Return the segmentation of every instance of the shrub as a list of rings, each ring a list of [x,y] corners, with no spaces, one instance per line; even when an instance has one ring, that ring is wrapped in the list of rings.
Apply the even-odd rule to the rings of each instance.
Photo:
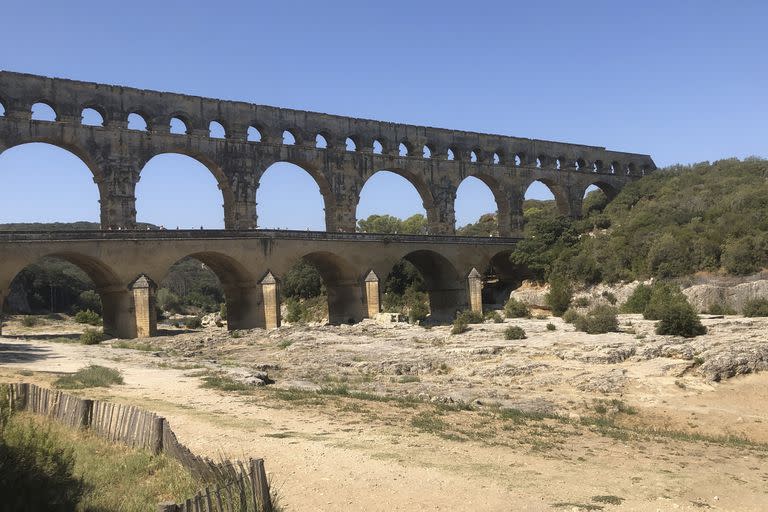
[[[422,322],[426,319],[429,313],[429,308],[428,304],[422,301],[415,301],[408,306],[408,317],[410,323]]]
[[[57,387],[67,389],[75,389],[95,387],[108,387],[113,384],[123,384],[123,379],[119,371],[114,369],[96,365],[91,365],[82,368],[73,374],[62,376],[53,383]]]
[[[157,292],[156,297],[157,305],[161,310],[175,313],[179,313],[181,310],[181,300],[178,295],[175,294],[166,288],[160,288]]]
[[[745,303],[742,311],[744,316],[749,317],[768,317],[768,299],[764,298],[755,299],[749,300]]]
[[[105,337],[103,333],[95,329],[86,328],[80,336],[79,340],[81,344],[88,345],[94,345],[104,341]]]
[[[589,298],[585,297],[577,297],[573,302],[574,307],[583,308],[589,307],[590,303],[590,302]]]
[[[639,284],[634,290],[625,303],[621,307],[622,311],[626,313],[643,313],[645,310],[650,300],[652,292],[652,288],[643,284]]]
[[[454,321],[452,325],[451,334],[454,335],[463,333],[468,330],[468,324],[461,317],[457,317]]]
[[[618,299],[617,298],[612,292],[605,290],[607,291],[603,291],[601,295],[609,304],[614,305],[616,304]]]
[[[688,304],[687,298],[682,293],[678,287],[672,284],[657,282],[652,286],[650,298],[643,312],[644,319],[653,320],[660,320],[667,309],[673,305],[678,304]]]
[[[483,323],[484,319],[483,315],[481,313],[471,310],[464,310],[457,315],[457,320],[461,320],[464,324],[478,324]]]
[[[676,301],[669,304],[661,311],[659,321],[656,326],[656,333],[662,335],[674,335],[686,337],[693,337],[706,334],[706,328],[702,325],[696,312],[692,306],[687,302]]]
[[[573,293],[571,285],[567,279],[560,277],[552,277],[550,280],[550,291],[546,296],[546,300],[547,304],[555,316],[562,316],[570,305]]]
[[[579,317],[580,316],[577,311],[571,308],[569,308],[562,316],[563,321],[567,322],[565,323],[573,324]]]
[[[75,474],[74,449],[59,442],[49,428],[44,428],[32,421],[14,421],[2,427],[0,447],[0,493],[3,497],[4,510],[75,510],[85,490],[84,482]]]
[[[78,307],[83,310],[90,310],[102,315],[102,305],[100,295],[96,292],[92,290],[86,290],[81,293],[78,298]]]
[[[102,320],[99,314],[89,309],[83,311],[79,311],[74,318],[75,322],[88,325],[97,326],[102,324]]]
[[[574,323],[577,330],[591,334],[601,334],[609,332],[616,332],[618,328],[617,311],[614,307],[605,305],[598,305],[589,310],[585,315],[579,315],[576,319]]]
[[[220,306],[220,316],[222,320],[227,320],[227,305],[226,303],[222,303]]]
[[[517,326],[510,326],[504,330],[504,335],[506,340],[513,340],[526,339],[526,333],[521,327]]]
[[[530,316],[530,311],[527,305],[521,301],[511,298],[504,304],[504,313],[507,318],[526,318]]]
[[[200,317],[194,316],[196,317],[192,317],[184,319],[184,324],[186,328],[191,329],[197,329],[201,328],[202,324],[202,321]]]
[[[552,323],[549,323],[546,325],[546,329],[549,331],[554,331],[556,330],[556,326]]]
[[[503,321],[502,317],[501,316],[498,311],[494,310],[493,310],[491,311],[486,312],[485,317],[486,320],[492,320],[494,324],[495,323],[502,323]]]
[[[707,312],[712,315],[733,315],[737,314],[735,310],[721,302],[717,302],[709,306]]]
[[[22,318],[21,322],[24,327],[34,327],[38,325],[40,320],[36,317],[27,315]]]

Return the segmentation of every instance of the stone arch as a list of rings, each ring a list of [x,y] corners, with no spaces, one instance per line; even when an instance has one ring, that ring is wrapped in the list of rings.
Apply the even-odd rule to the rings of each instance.
[[[75,144],[57,138],[45,136],[34,136],[15,141],[9,145],[0,145],[0,155],[10,149],[28,144],[41,143],[51,145],[67,151],[81,160],[92,173],[94,181],[99,184],[101,190],[101,183],[104,177],[98,158],[85,149]]]
[[[603,180],[592,180],[585,186],[581,196],[585,195],[588,188],[594,185],[604,193],[609,201],[613,199],[620,192],[615,186],[608,182]]]
[[[366,176],[363,181],[362,188],[375,175],[380,172],[390,172],[398,175],[406,180],[415,188],[421,199],[424,209],[428,214],[434,203],[434,199],[429,187],[424,179],[414,173],[404,169],[396,167],[388,168],[377,169]],[[358,206],[360,199],[359,194],[357,200]]]
[[[93,102],[88,102],[81,105],[79,110],[81,117],[81,123],[85,126],[106,126],[108,118],[107,111],[104,107],[97,103]],[[85,116],[87,110],[91,110],[97,113],[101,116],[102,123],[99,125],[95,125],[83,123]]]
[[[191,121],[191,117],[186,114],[182,112],[174,112],[168,116],[168,128],[171,134],[190,135],[193,129],[193,125]],[[184,126],[184,132],[182,133],[174,132],[172,129],[172,124],[174,119],[179,120]]]
[[[548,178],[541,177],[534,179],[527,183],[523,189],[523,194],[525,194],[533,183],[539,182],[546,186],[547,188],[553,195],[559,212],[563,215],[567,216],[572,214],[567,191],[553,180]]]
[[[150,131],[153,127],[152,121],[153,117],[147,113],[147,110],[141,107],[129,109],[125,115],[125,121],[127,130],[128,129],[139,131]],[[144,123],[144,128],[130,127],[131,120],[131,116],[136,116]]]
[[[432,320],[441,321],[449,321],[453,319],[456,312],[465,309],[467,305],[467,298],[465,281],[456,268],[444,255],[432,250],[417,250],[401,255],[403,259],[414,265],[421,275],[429,298],[431,315]]]
[[[273,166],[280,163],[288,163],[294,165],[302,170],[310,176],[318,187],[323,200],[323,205],[325,216],[325,226],[326,230],[331,230],[336,223],[335,217],[336,213],[336,200],[330,182],[324,173],[315,165],[306,161],[290,157],[285,159],[272,161],[258,174],[257,189],[264,174]]]
[[[458,199],[458,192],[464,182],[469,178],[475,178],[482,182],[492,194],[496,208],[498,227],[498,236],[510,236],[512,231],[512,227],[510,219],[511,211],[509,202],[507,199],[507,195],[501,183],[494,177],[484,173],[475,173],[467,176],[460,182],[457,188],[457,201]]]
[[[139,162],[139,180],[147,165],[156,157],[163,155],[181,155],[192,159],[201,164],[209,171],[216,181],[223,197],[224,222],[225,226],[229,226],[235,217],[235,195],[228,178],[221,166],[205,155],[194,151],[190,151],[183,149],[167,149],[150,155],[145,159]]]
[[[33,101],[30,106],[30,115],[32,120],[38,121],[51,122],[55,122],[59,120],[60,114],[57,109],[53,106],[54,104],[53,102],[43,99],[38,99],[40,100]],[[41,105],[46,107],[53,112],[53,119],[34,119],[34,110],[37,105]]]
[[[358,322],[367,316],[367,309],[364,304],[362,285],[362,277],[354,266],[347,260],[336,254],[325,251],[315,251],[305,254],[299,258],[314,266],[320,274],[326,287],[328,297],[329,323],[336,325],[341,324]]]
[[[4,280],[0,279],[0,292],[4,288],[9,288],[12,282],[21,271],[45,258],[56,258],[67,262],[77,267],[85,273],[93,282],[102,302],[102,313],[104,332],[114,336],[125,337],[131,337],[135,330],[134,320],[130,314],[131,298],[126,284],[108,264],[96,257],[78,252],[60,251],[53,251],[49,253],[37,255],[33,258],[19,262],[11,268]],[[0,295],[0,306],[2,306],[2,295]]]

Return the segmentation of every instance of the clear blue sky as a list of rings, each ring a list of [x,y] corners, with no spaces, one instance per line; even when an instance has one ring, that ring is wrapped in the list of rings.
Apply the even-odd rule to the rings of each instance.
[[[393,121],[599,145],[613,149],[650,153],[659,166],[736,156],[768,156],[768,8],[766,2],[650,2],[411,2],[196,2],[99,1],[8,2],[3,6],[0,36],[0,69],[118,84]],[[0,221],[98,220],[97,192],[84,165],[61,151],[36,145],[16,148],[0,155]],[[138,188],[139,219],[171,226],[222,226],[221,197],[211,176],[199,165],[183,157],[159,157],[148,164]],[[322,229],[322,202],[314,182],[300,170],[286,166],[273,167],[264,178],[258,196],[261,226]],[[423,211],[417,193],[397,177],[379,174],[376,194],[365,188],[358,216],[377,212],[404,216]],[[459,226],[495,209],[490,193],[477,182],[464,182],[456,207]],[[528,196],[542,196],[547,192],[533,187]]]

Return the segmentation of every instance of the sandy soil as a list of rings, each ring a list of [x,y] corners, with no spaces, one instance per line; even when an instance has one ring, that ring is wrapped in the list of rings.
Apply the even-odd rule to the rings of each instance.
[[[51,342],[46,336],[78,329],[72,324],[56,321],[28,330],[13,321],[7,324],[0,345],[0,381],[20,380],[49,383],[61,372],[72,372],[91,362],[121,369],[125,385],[81,391],[85,395],[138,404],[166,415],[181,441],[207,456],[263,456],[287,510],[500,510],[729,510],[765,510],[768,506],[768,408],[768,373],[752,373],[715,382],[710,368],[713,360],[738,372],[760,367],[759,353],[767,344],[768,320],[733,318],[706,320],[710,334],[691,340],[653,335],[653,323],[632,315],[621,316],[622,332],[595,336],[575,332],[559,319],[507,320],[504,324],[478,324],[465,334],[450,336],[447,327],[423,328],[398,324],[382,325],[372,322],[340,327],[285,327],[269,333],[258,330],[234,334],[215,328],[154,338],[141,350]],[[205,376],[214,374],[242,380],[265,370],[276,383],[238,393],[200,387]],[[502,330],[513,324],[523,326],[529,338],[505,341]]]

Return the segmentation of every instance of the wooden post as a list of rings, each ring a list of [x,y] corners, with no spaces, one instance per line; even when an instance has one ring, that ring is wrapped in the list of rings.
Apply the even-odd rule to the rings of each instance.
[[[179,507],[174,503],[168,502],[164,502],[157,505],[157,512],[177,512],[179,511]]]
[[[367,318],[374,318],[380,311],[380,302],[379,279],[375,272],[372,269],[367,275],[365,279],[365,295],[367,306]]]
[[[161,417],[155,417],[152,423],[152,430],[151,434],[150,445],[151,449],[154,454],[160,454],[163,450],[163,434],[165,418]]]
[[[483,286],[481,274],[473,267],[467,278],[468,292],[468,297],[470,308],[473,311],[481,314],[483,313],[482,294],[482,288]]]
[[[254,498],[259,501],[258,502],[261,512],[273,512],[269,487],[265,470],[263,459],[250,459],[250,474]]]
[[[83,399],[81,402],[81,414],[79,422],[79,428],[86,429],[90,428],[93,412],[93,400],[87,399]]]

